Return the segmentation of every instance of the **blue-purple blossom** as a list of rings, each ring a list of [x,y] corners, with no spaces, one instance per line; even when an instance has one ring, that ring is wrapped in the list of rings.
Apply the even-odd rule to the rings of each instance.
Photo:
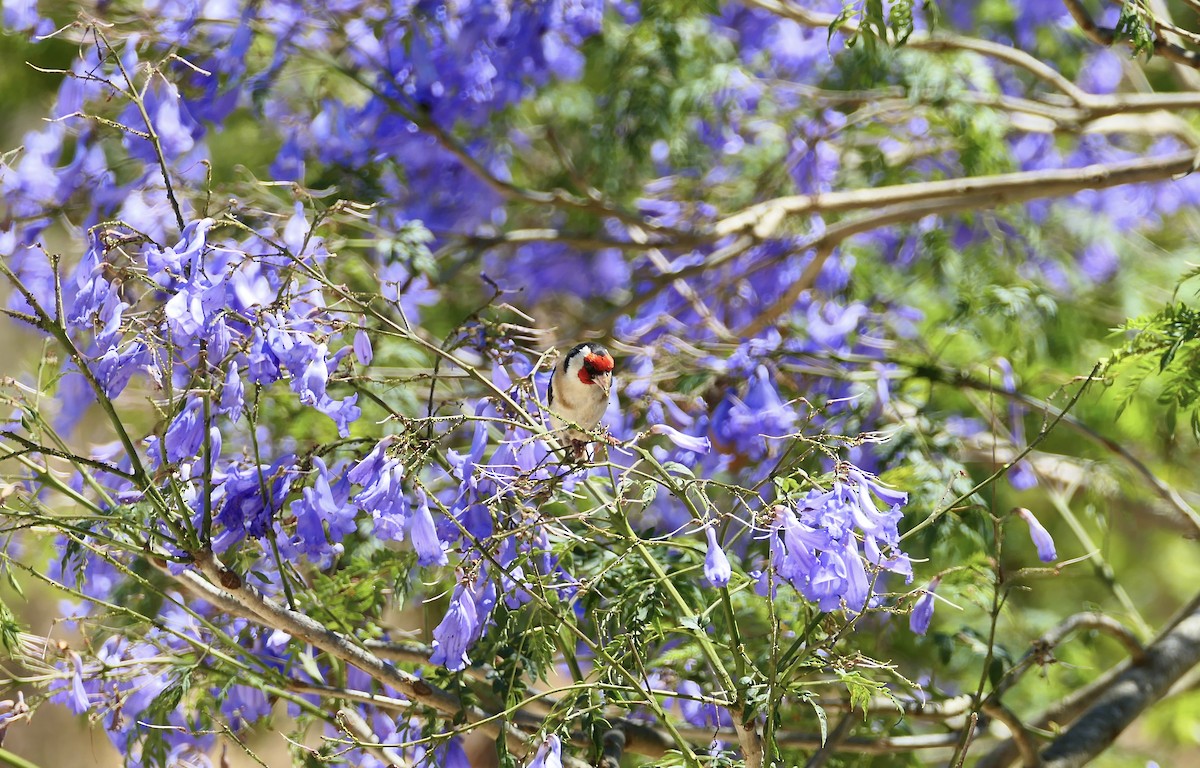
[[[697,454],[706,454],[712,448],[708,437],[688,435],[666,424],[659,423],[653,425],[649,431],[653,434],[664,435],[679,448]]]
[[[910,628],[913,633],[919,635],[925,635],[928,630],[934,611],[935,599],[934,594],[940,582],[940,578],[934,578],[926,587],[922,595],[917,601],[910,615]]]
[[[434,762],[430,765],[435,765],[439,768],[472,768],[472,765],[462,744],[462,738],[453,738],[443,747],[437,750],[434,755]]]
[[[373,349],[370,337],[365,329],[359,328],[356,332],[353,341],[353,347],[356,359],[363,365],[370,365],[373,359]]]
[[[898,523],[902,516],[901,506],[907,499],[905,494],[886,487],[857,468],[847,466],[844,470],[846,481],[837,480],[830,491],[811,491],[795,505],[776,505],[769,540],[770,556],[777,574],[824,611],[836,610],[844,604],[852,611],[862,611],[871,599],[870,580],[865,563],[912,579],[911,563],[899,547]],[[875,496],[891,504],[887,511],[880,510],[874,500]],[[770,588],[768,584],[760,584],[760,589]]]
[[[704,701],[705,697],[702,689],[699,684],[691,680],[681,680],[676,688],[678,695],[675,699],[685,720],[693,726],[700,728],[732,727],[732,721],[728,710],[709,701]]]
[[[444,546],[438,537],[426,495],[418,488],[415,492],[417,503],[410,514],[410,538],[418,556],[418,563],[423,566],[446,565],[448,561]]]
[[[1037,477],[1032,467],[1027,460],[1023,459],[1015,464],[1008,474],[1008,478],[1011,485],[1018,490],[1026,490],[1037,485]],[[1009,418],[1013,444],[1015,449],[1022,450],[1025,445],[1023,413],[1015,398],[1009,400]],[[1001,369],[1003,386],[1006,392],[1015,393],[1016,389],[1014,373],[1011,365],[1007,359],[999,358],[996,365]]]
[[[402,541],[411,515],[411,505],[405,494],[402,484],[404,477],[404,465],[397,459],[387,457],[387,450],[396,440],[392,437],[384,437],[367,456],[348,471],[346,479],[362,488],[353,498],[354,503],[361,509],[371,515],[374,525],[374,535],[385,540]]]
[[[707,548],[704,569],[705,576],[714,587],[726,587],[731,579],[732,572],[730,564],[726,555],[720,545],[713,525],[709,525],[704,528],[707,540]]]
[[[1057,559],[1057,555],[1054,542],[1050,534],[1031,511],[1025,508],[1016,508],[1015,513],[1028,524],[1031,538],[1036,548],[1039,559],[1043,562],[1052,562]]]
[[[237,361],[232,361],[229,365],[224,383],[221,391],[220,408],[229,418],[235,421],[240,418],[244,402],[244,386],[242,382]]]
[[[460,582],[455,589],[445,616],[441,622],[433,631],[433,653],[430,658],[431,663],[444,665],[449,671],[458,671],[470,664],[467,652],[473,641],[479,622],[479,616],[474,598],[469,589]]]
[[[751,375],[744,399],[731,390],[717,407],[712,415],[711,428],[715,443],[723,450],[731,450],[745,454],[752,459],[760,459],[777,452],[778,441],[769,439],[786,436],[793,431],[797,418],[795,412],[780,396],[766,367],[759,365]]]
[[[73,669],[73,674],[71,678],[70,694],[67,698],[68,705],[74,714],[81,714],[87,711],[91,705],[89,695],[85,689],[83,679],[84,671],[82,658],[78,653],[70,652]]]
[[[273,515],[282,509],[292,482],[292,474],[284,469],[291,468],[295,460],[295,455],[285,454],[270,465],[230,465],[223,471],[218,467],[214,477],[219,489],[215,518],[225,529],[214,542],[214,550],[219,552],[246,536],[257,539],[266,536],[270,530]],[[262,495],[265,489],[267,498]]]
[[[202,445],[205,432],[203,401],[201,398],[192,396],[187,399],[184,406],[171,422],[167,429],[163,439],[165,450],[165,460],[169,463],[176,463],[194,458],[199,452]]]
[[[28,32],[32,35],[39,36],[48,34],[55,28],[51,19],[40,16],[37,11],[37,0],[5,0],[3,11],[3,25],[8,30],[18,32]]]
[[[550,734],[538,749],[527,768],[562,768],[561,753],[561,742],[558,736]]]
[[[238,731],[261,720],[270,714],[272,705],[265,692],[259,688],[247,685],[233,685],[225,691],[220,700],[220,711],[227,719],[229,725],[233,730]]]
[[[300,499],[292,503],[291,510],[296,519],[296,530],[299,547],[314,561],[321,561],[331,553],[330,542],[339,542],[347,535],[356,530],[355,516],[356,507],[347,503],[349,494],[349,481],[344,477],[335,482],[331,471],[320,457],[313,457],[313,483],[302,490]]]
[[[358,394],[356,393],[340,400],[335,400],[328,397],[323,398],[316,406],[317,410],[324,414],[334,421],[339,436],[344,438],[350,435],[350,424],[358,419],[363,411],[357,406]]]

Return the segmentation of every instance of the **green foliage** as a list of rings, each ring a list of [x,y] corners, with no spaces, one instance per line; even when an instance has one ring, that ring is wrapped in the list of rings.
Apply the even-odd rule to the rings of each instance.
[[[1105,366],[1104,373],[1117,401],[1117,416],[1126,409],[1148,381],[1154,380],[1157,386],[1157,402],[1166,408],[1168,427],[1172,432],[1178,413],[1187,416],[1193,436],[1200,440],[1200,415],[1196,412],[1200,401],[1200,311],[1180,302],[1172,302],[1158,312],[1130,320],[1120,329],[1127,337],[1125,344],[1116,350]]]
[[[5,601],[0,600],[0,646],[4,651],[6,656],[12,656],[17,652],[20,632],[23,627]]]
[[[380,635],[378,623],[383,612],[398,596],[402,598],[405,592],[406,577],[416,562],[412,552],[394,553],[381,549],[370,555],[370,548],[353,548],[354,555],[344,558],[337,569],[318,572],[311,579],[310,588],[299,592],[304,601],[303,610],[326,625],[339,631],[360,633],[367,637]]]
[[[1143,53],[1148,61],[1154,50],[1156,35],[1154,28],[1154,17],[1144,0],[1124,0],[1114,31],[1116,39],[1125,41],[1129,43],[1135,56]]]

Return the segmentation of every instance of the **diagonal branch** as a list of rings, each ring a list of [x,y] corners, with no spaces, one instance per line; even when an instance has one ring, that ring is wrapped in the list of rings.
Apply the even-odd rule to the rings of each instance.
[[[204,599],[230,613],[287,633],[359,668],[378,681],[394,688],[411,701],[431,708],[452,718],[462,712],[469,723],[481,722],[480,730],[494,737],[503,733],[511,749],[523,755],[529,749],[524,735],[512,728],[501,725],[490,715],[474,707],[466,707],[455,695],[434,687],[420,678],[390,665],[351,639],[334,631],[305,615],[289,609],[267,598],[222,565],[209,552],[196,555],[196,564],[202,573],[187,570],[173,576]]]
[[[1197,596],[1169,622],[1156,640],[1146,649],[1140,662],[1128,659],[1116,665],[1091,682],[1054,703],[1029,723],[1032,728],[1058,730],[1063,724],[1071,723],[1040,757],[1049,768],[1083,765],[1110,745],[1117,735],[1147,708],[1162,697],[1188,670],[1200,662],[1200,596]],[[975,764],[975,768],[1004,768],[1018,759],[1018,747],[1011,738],[998,744]]]
[[[1082,168],[1023,172],[959,179],[926,182],[844,192],[779,198],[750,207],[717,223],[718,235],[748,230],[757,238],[769,238],[787,215],[871,208],[875,210],[829,226],[822,235],[808,244],[815,252],[801,276],[787,287],[779,299],[761,313],[746,327],[739,330],[739,335],[753,335],[774,322],[792,307],[803,292],[812,287],[835,247],[851,237],[891,225],[914,222],[931,215],[941,215],[968,210],[983,210],[1040,198],[1066,196],[1087,189],[1101,189],[1133,183],[1160,181],[1191,171],[1197,157],[1191,151],[1107,165],[1093,165]],[[771,266],[776,260],[768,259],[755,265],[753,271]]]
[[[1066,196],[1087,189],[1102,189],[1126,184],[1161,181],[1193,171],[1194,152],[1181,152],[1104,165],[1096,164],[1079,168],[1027,171],[957,179],[940,180],[849,191],[798,195],[778,198],[751,206],[718,222],[713,231],[719,236],[748,231],[760,238],[770,237],[785,216],[814,213],[823,214],[868,210],[875,211],[866,222],[883,215],[879,207],[931,202],[935,204],[912,209],[912,216],[905,217],[903,208],[890,208],[891,223],[920,218],[926,215],[982,207],[990,207],[1048,197]],[[856,226],[851,234],[870,230],[865,224]],[[826,238],[839,236],[827,233]]]
[[[1110,46],[1117,42],[1121,42],[1114,29],[1098,25],[1078,0],[1064,0],[1066,7],[1084,34],[1093,42],[1099,45]],[[1169,41],[1157,30],[1154,35],[1153,48],[1155,54],[1173,62],[1200,69],[1200,53],[1183,47]]]
[[[1132,664],[1114,679],[1096,699],[1093,704],[1041,754],[1046,768],[1075,768],[1086,764],[1106,749],[1144,711],[1164,696],[1175,682],[1200,662],[1200,598],[1189,606],[1190,610],[1181,620],[1165,632],[1147,648],[1142,662]]]

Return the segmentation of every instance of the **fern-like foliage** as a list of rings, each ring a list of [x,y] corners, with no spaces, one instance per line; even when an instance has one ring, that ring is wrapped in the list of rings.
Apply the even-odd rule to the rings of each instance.
[[[1157,402],[1167,408],[1167,428],[1172,431],[1180,414],[1187,414],[1193,435],[1200,441],[1200,310],[1176,299],[1156,313],[1131,319],[1119,330],[1125,334],[1125,344],[1105,363],[1104,374],[1118,399],[1118,417],[1151,379],[1157,379]],[[1184,281],[1197,274],[1193,272],[1184,276]]]

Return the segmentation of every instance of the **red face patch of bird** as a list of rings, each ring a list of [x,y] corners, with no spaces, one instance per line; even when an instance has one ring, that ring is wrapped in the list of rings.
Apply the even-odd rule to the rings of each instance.
[[[579,372],[579,379],[586,384],[592,384],[594,379],[612,371],[614,367],[614,360],[607,352],[601,351],[586,355],[582,366]]]

